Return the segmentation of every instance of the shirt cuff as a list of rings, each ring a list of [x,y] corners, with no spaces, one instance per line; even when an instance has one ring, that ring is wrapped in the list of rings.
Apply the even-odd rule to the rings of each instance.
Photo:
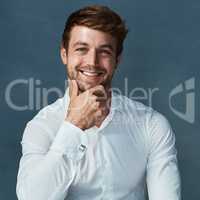
[[[67,158],[78,161],[79,160],[82,158],[86,151],[88,143],[86,134],[84,133],[85,132],[71,123],[67,121],[64,121],[60,127],[55,138],[50,148],[50,150],[52,150],[60,153],[66,156]]]

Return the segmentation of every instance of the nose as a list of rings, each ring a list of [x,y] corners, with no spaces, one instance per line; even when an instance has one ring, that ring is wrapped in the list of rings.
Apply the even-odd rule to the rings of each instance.
[[[86,58],[86,62],[88,65],[95,66],[99,63],[98,55],[97,50],[93,49],[95,50],[90,50],[88,53],[88,54]]]

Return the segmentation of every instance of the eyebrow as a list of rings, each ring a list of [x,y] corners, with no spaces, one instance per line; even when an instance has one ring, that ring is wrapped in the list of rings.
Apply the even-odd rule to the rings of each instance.
[[[112,51],[114,51],[114,49],[112,45],[110,44],[102,44],[102,46],[101,44],[99,48],[107,48],[111,50]],[[88,44],[84,42],[79,41],[75,43],[74,42],[73,47],[79,46],[77,45],[86,46],[90,46]]]
[[[87,43],[78,41],[79,42],[74,43],[73,46],[74,47],[80,45],[85,46],[89,46]]]
[[[110,44],[104,44],[99,46],[101,47],[99,48],[107,48],[111,50],[112,51],[114,51],[114,49],[112,45]]]

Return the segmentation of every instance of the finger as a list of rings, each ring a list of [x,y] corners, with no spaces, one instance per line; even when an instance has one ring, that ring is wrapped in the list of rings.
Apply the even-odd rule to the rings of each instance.
[[[99,100],[103,100],[107,99],[107,94],[104,87],[102,85],[98,85],[90,89],[89,90],[90,93],[100,98],[99,99]]]
[[[78,86],[76,80],[69,80],[69,94],[72,99],[78,96]]]
[[[90,95],[89,97],[92,103],[93,102],[99,102],[105,104],[105,103],[107,100],[107,95],[105,96],[104,94],[100,94],[100,92],[98,92],[97,96],[94,91],[94,95],[93,93],[91,97]]]
[[[102,110],[97,110],[95,114],[96,117],[99,118],[97,117],[102,117],[103,113]]]

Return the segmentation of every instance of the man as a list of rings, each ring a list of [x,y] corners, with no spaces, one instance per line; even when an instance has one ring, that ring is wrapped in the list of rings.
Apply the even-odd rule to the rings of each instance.
[[[146,185],[150,200],[180,200],[180,182],[176,154],[174,135],[167,120],[156,111],[128,98],[111,91],[112,78],[119,62],[123,47],[123,42],[127,34],[127,30],[119,15],[106,7],[100,6],[89,6],[75,12],[68,18],[63,35],[61,49],[61,57],[63,62],[67,67],[69,86],[64,97],[43,109],[27,124],[22,141],[23,155],[20,162],[17,184],[17,195],[20,200],[61,200],[65,199],[74,200],[144,200],[146,195]]]

